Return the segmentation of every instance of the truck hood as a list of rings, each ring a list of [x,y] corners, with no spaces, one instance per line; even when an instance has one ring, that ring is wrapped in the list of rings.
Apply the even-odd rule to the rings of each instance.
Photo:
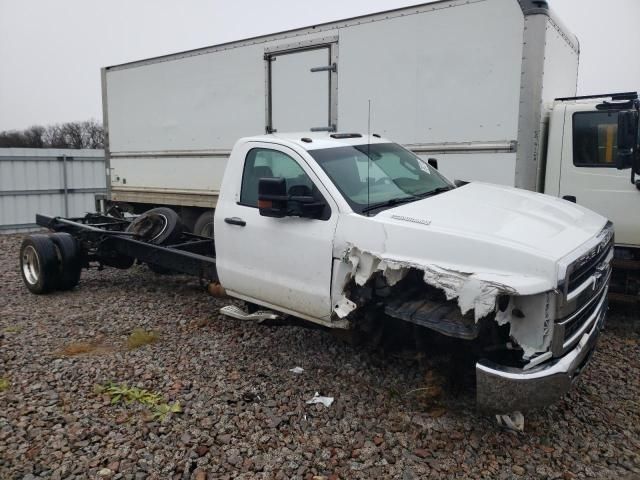
[[[476,307],[476,318],[494,308],[495,297],[501,293],[528,295],[556,289],[558,281],[558,261],[596,236],[607,223],[605,218],[578,205],[556,198],[509,187],[474,182],[438,195],[383,211],[372,217],[353,214],[341,216],[336,232],[334,255],[349,265],[357,283],[362,284],[376,271],[384,271],[385,276],[393,281],[410,267],[425,271],[425,283],[444,289],[449,298],[460,297],[459,304],[463,312]],[[476,291],[468,301],[462,299],[463,292],[470,289]]]
[[[425,228],[448,234],[459,235],[474,239],[496,242],[507,248],[521,250],[553,260],[560,259],[599,233],[608,221],[604,217],[576,204],[553,197],[510,187],[483,183],[471,183],[446,193],[384,211],[376,216],[379,221],[388,222],[401,218],[426,220]]]

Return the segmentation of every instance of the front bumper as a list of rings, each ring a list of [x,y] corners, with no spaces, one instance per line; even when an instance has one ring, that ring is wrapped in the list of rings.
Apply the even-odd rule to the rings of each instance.
[[[528,370],[501,366],[488,360],[481,360],[476,364],[477,404],[480,409],[498,413],[505,413],[545,406],[556,401],[566,394],[574,381],[587,363],[593,351],[603,324],[607,307],[607,289],[598,301],[599,303],[586,323],[589,327],[572,349],[563,356],[546,362]]]

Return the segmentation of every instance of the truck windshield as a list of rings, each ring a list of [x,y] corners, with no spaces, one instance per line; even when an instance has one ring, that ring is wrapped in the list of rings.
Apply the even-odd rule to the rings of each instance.
[[[453,185],[426,162],[409,151],[394,143],[378,143],[380,144],[359,145],[312,150],[308,151],[337,187],[356,213],[372,213],[403,203],[413,201],[451,189]]]

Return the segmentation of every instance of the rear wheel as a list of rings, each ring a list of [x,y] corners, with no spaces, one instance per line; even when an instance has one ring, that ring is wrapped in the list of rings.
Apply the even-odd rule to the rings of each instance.
[[[198,235],[207,237],[212,238],[214,237],[214,210],[207,210],[200,215],[197,220],[194,227],[194,233]]]
[[[56,249],[59,259],[59,277],[54,287],[60,290],[69,290],[75,287],[79,282],[81,275],[81,271],[80,252],[75,239],[72,235],[62,232],[57,232],[49,236]]]
[[[20,266],[22,279],[28,289],[35,294],[42,294],[47,293],[54,289],[60,277],[58,256],[53,242],[48,235],[35,234],[29,236],[23,240],[20,251]]]

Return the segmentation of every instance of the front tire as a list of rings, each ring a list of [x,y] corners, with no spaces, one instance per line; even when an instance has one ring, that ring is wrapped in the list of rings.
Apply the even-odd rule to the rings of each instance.
[[[20,250],[20,268],[22,279],[29,291],[35,294],[44,294],[53,290],[58,282],[60,277],[58,256],[53,242],[49,236],[40,234],[29,235],[29,236],[23,240]]]

